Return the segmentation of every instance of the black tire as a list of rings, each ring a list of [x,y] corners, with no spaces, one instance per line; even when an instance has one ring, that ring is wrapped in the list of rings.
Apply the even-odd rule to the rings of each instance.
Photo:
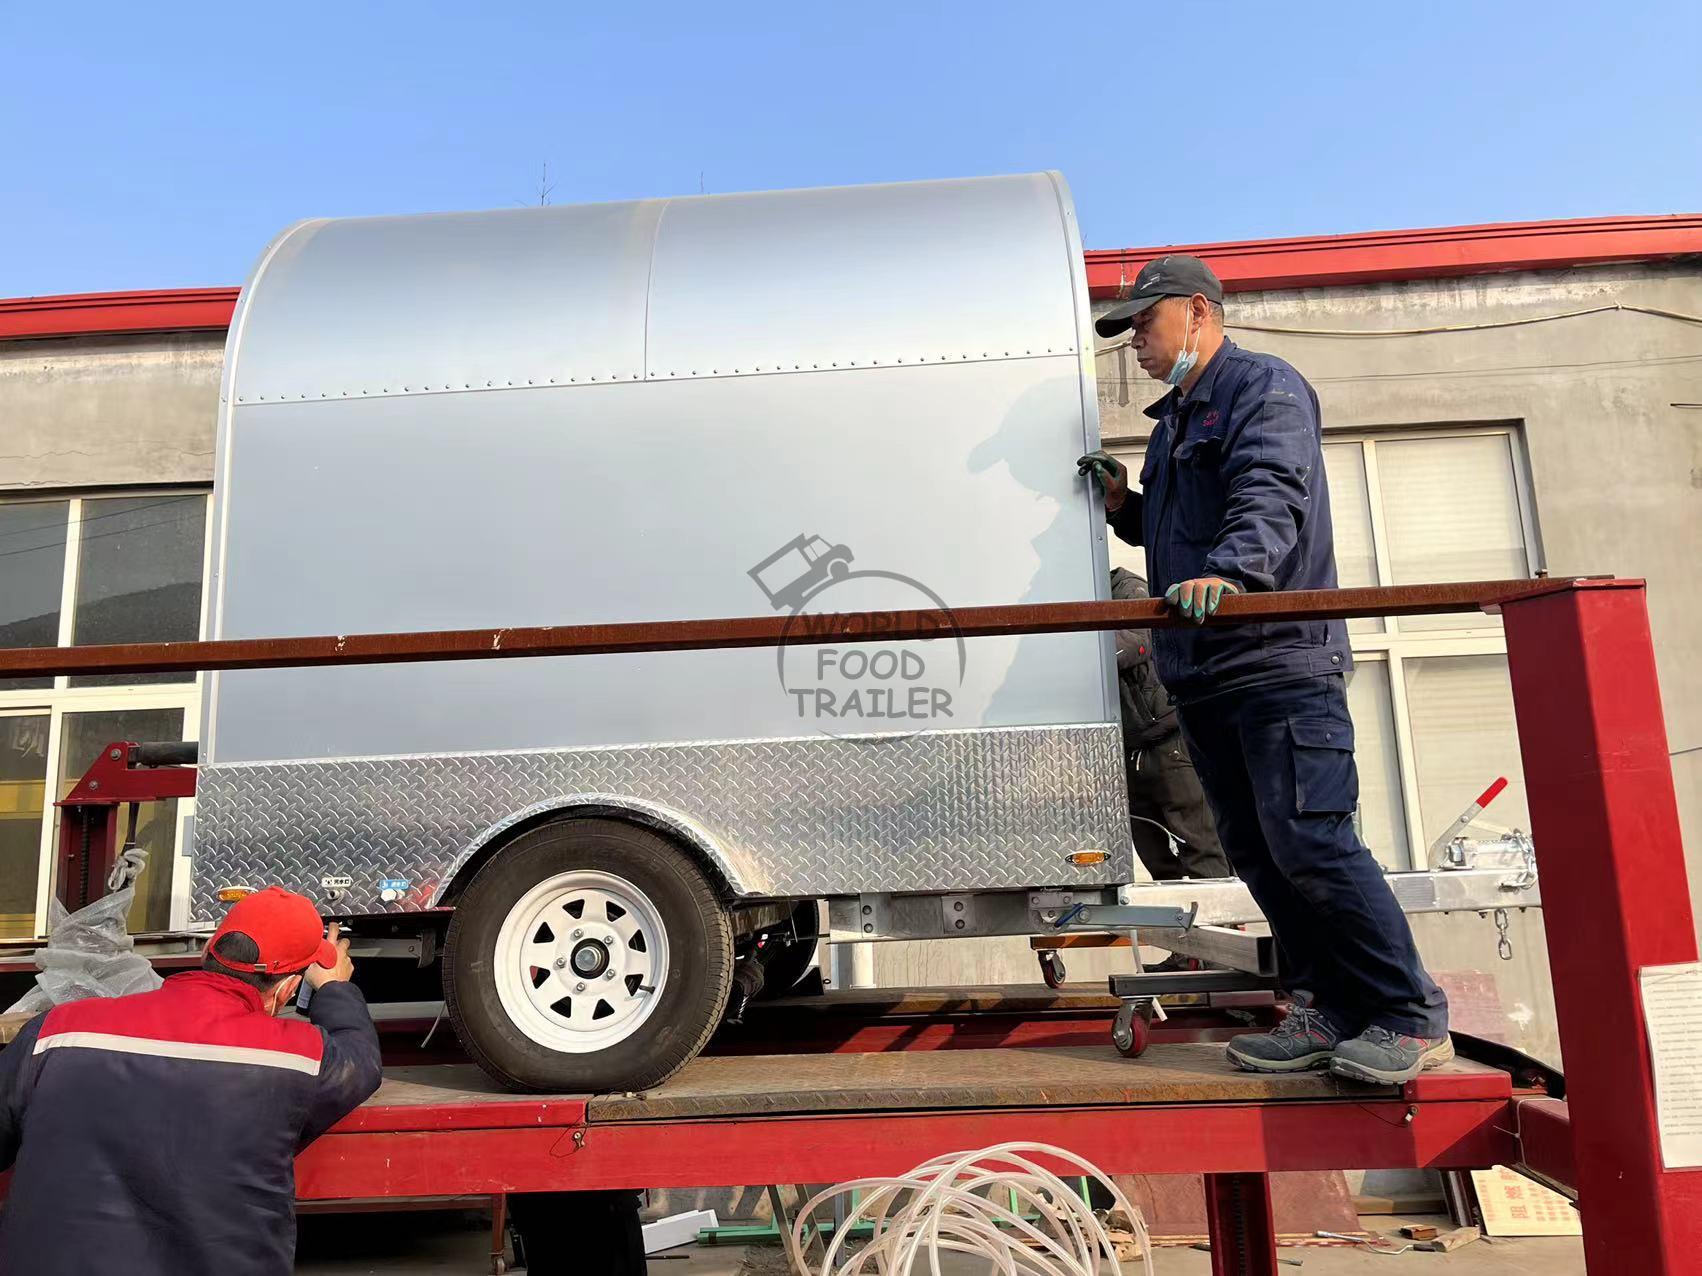
[[[459,900],[449,927],[444,954],[444,993],[448,1017],[468,1055],[499,1083],[516,1090],[583,1092],[643,1090],[661,1083],[697,1055],[717,1026],[728,997],[733,967],[731,922],[706,877],[686,854],[658,834],[616,820],[558,820],[523,832],[481,868]],[[561,1052],[530,1038],[504,1011],[495,982],[495,950],[498,934],[511,909],[536,885],[553,875],[576,870],[595,870],[623,878],[646,895],[660,915],[671,952],[669,968],[655,1008],[630,1036],[594,1053]]]
[[[809,900],[798,904],[791,918],[794,941],[783,946],[764,967],[765,981],[762,991],[757,995],[760,1001],[788,996],[806,974],[815,955],[819,942],[819,917],[817,901]]]
[[[508,1197],[511,1224],[519,1239],[519,1248],[528,1276],[580,1276],[589,1272],[604,1276],[642,1276],[646,1269],[638,1195],[629,1191],[518,1194]]]

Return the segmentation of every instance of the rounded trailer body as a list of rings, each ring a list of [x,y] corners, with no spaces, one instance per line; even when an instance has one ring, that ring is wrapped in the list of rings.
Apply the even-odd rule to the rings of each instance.
[[[1061,177],[1039,175],[488,212],[303,222],[273,242],[245,287],[229,336],[219,433],[209,637],[230,638],[726,617],[814,613],[1107,598],[1104,517],[1073,460],[1099,444],[1086,287],[1074,212]],[[404,913],[453,903],[487,853],[560,811],[657,831],[695,859],[726,900],[1103,886],[1132,878],[1111,635],[1087,633],[886,645],[680,652],[212,673],[206,687],[194,850],[194,914],[212,918],[220,888],[280,881],[338,914]],[[1084,850],[1110,855],[1080,868],[1065,857]]]

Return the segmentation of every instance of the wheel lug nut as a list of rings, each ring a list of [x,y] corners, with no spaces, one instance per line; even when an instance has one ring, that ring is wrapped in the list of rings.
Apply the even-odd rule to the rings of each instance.
[[[555,959],[554,964],[555,968],[560,969],[564,969],[567,964],[567,959],[564,957],[559,957]]]
[[[587,985],[582,981],[575,984],[574,991],[577,993],[581,993],[585,991]]]
[[[604,972],[603,978],[606,980],[611,980],[615,978],[615,973],[613,969],[610,969]]]
[[[577,928],[572,931],[572,938],[577,939],[581,938],[584,932],[582,928]]]

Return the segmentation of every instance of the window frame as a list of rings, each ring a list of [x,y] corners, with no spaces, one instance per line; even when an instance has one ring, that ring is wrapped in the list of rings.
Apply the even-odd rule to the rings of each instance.
[[[51,687],[0,691],[0,713],[36,712],[48,714],[47,772],[50,808],[59,789],[65,714],[149,709],[182,710],[184,740],[199,740],[204,675],[198,672],[192,680],[176,683],[71,687],[68,675],[56,675]],[[203,501],[203,545],[197,637],[204,637],[207,624],[212,525],[212,488],[205,483],[42,492],[0,491],[0,505],[68,502],[65,548],[57,646],[72,647],[81,553],[84,502],[111,499],[201,497]],[[194,798],[179,800],[172,852],[169,930],[179,930],[188,923],[190,887],[186,832],[194,812]],[[57,860],[58,816],[43,814],[38,864],[35,928],[38,938],[46,933],[48,906],[54,891],[54,870]]]
[[[1478,623],[1451,629],[1401,629],[1398,618],[1385,618],[1380,630],[1351,633],[1350,644],[1357,661],[1361,654],[1388,661],[1388,679],[1409,854],[1408,868],[1422,868],[1429,843],[1424,834],[1410,702],[1408,697],[1405,661],[1434,657],[1474,655],[1507,655],[1505,633],[1498,619],[1480,615]],[[1356,444],[1361,448],[1371,515],[1371,529],[1378,584],[1393,584],[1389,534],[1376,452],[1377,443],[1493,436],[1506,438],[1527,563],[1533,575],[1547,570],[1536,525],[1529,464],[1521,421],[1440,427],[1325,430],[1325,444]]]

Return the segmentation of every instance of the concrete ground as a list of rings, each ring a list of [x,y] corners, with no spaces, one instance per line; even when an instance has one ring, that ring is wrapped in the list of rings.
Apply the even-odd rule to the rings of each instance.
[[[488,1272],[488,1220],[476,1214],[451,1215],[398,1213],[303,1218],[296,1272],[318,1276],[437,1276],[442,1273],[476,1275]],[[1283,1265],[1280,1271],[1321,1276],[1366,1273],[1413,1276],[1445,1271],[1456,1276],[1582,1276],[1584,1269],[1581,1241],[1573,1237],[1480,1241],[1447,1255],[1413,1252],[1398,1256],[1374,1255],[1361,1249],[1307,1246],[1282,1248],[1282,1257],[1302,1260],[1303,1269]],[[790,1276],[778,1247],[693,1247],[650,1259],[650,1276]],[[1153,1269],[1162,1276],[1210,1276],[1210,1255],[1187,1248],[1159,1247]],[[1366,1229],[1390,1235],[1400,1223],[1422,1221],[1446,1228],[1446,1219],[1364,1218]],[[981,1276],[986,1266],[965,1260],[941,1265],[952,1276]],[[1139,1263],[1125,1264],[1124,1273],[1140,1273]]]

